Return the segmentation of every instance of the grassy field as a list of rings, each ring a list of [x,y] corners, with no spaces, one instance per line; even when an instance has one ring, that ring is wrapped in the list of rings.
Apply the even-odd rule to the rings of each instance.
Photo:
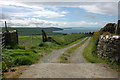
[[[78,40],[79,39],[83,38],[84,37],[90,36],[92,35],[80,34],[70,34],[68,35],[48,35],[48,37],[52,37],[52,40],[53,38],[56,42],[56,44],[63,47],[72,43]],[[30,47],[37,46],[42,43],[42,36],[40,35],[38,36],[19,36],[19,45],[21,45],[25,46],[29,48]]]
[[[25,65],[30,65],[34,63],[35,63],[40,60],[40,58],[46,55],[55,49],[58,49],[66,47],[75,43],[80,39],[91,35],[79,34],[71,34],[69,35],[49,35],[49,37],[53,37],[51,38],[55,40],[55,42],[44,42],[43,44],[41,36],[42,35],[38,36],[19,36],[19,45],[15,46],[6,46],[5,50],[4,48],[3,51],[3,55],[2,53],[3,58],[2,65],[3,63],[3,67],[2,67],[4,72],[7,71],[12,71],[8,69],[11,67]]]
[[[29,48],[30,47],[39,45],[42,41],[42,36],[41,35],[39,36],[34,36],[30,35],[32,36],[19,36],[19,45],[21,45],[25,46]]]
[[[70,44],[73,43],[78,40],[82,38],[83,38],[87,37],[92,35],[87,34],[70,34],[68,35],[58,35],[52,36],[50,37],[54,37],[53,38],[58,44],[62,46],[62,47]]]

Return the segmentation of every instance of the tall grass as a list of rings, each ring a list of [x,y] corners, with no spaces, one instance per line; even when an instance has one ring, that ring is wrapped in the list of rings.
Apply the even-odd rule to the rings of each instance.
[[[10,67],[22,65],[29,65],[34,63],[37,62],[42,55],[43,54],[38,54],[34,51],[33,50],[29,50],[15,49],[5,49],[3,50],[2,59],[3,59],[2,62],[2,67],[3,71],[8,71]]]
[[[95,52],[95,51],[97,47],[98,40],[100,35],[99,31],[97,32],[95,32],[93,36],[92,36],[90,41],[88,45],[84,48],[83,56],[85,57],[88,62],[95,63],[104,63],[106,61],[104,60],[103,60],[96,55]]]

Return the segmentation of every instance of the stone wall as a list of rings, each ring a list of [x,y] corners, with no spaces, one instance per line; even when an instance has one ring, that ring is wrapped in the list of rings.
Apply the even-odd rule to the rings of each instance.
[[[116,61],[120,63],[120,36],[113,36],[105,35],[101,35],[99,39],[99,40],[96,53],[98,56],[102,58],[106,58],[113,62],[117,62]]]

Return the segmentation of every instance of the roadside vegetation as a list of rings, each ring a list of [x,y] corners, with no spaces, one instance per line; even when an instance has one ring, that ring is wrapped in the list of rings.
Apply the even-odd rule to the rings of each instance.
[[[84,50],[83,55],[86,59],[88,62],[95,63],[104,63],[106,61],[98,57],[95,53],[95,52],[97,45],[98,40],[100,35],[99,32],[95,32],[93,36],[92,36],[90,41],[88,45],[86,46]]]
[[[86,38],[86,39],[85,38],[81,38],[79,41],[82,41],[80,44],[77,45],[66,50],[60,57],[60,63],[70,63],[70,60],[69,60],[73,52],[73,54],[77,48],[81,47],[84,44],[88,38]],[[83,39],[84,41],[82,41]],[[85,39],[85,40],[84,39]]]
[[[54,49],[58,49],[66,47],[69,45],[71,45],[79,41],[77,40],[85,37],[89,36],[91,35],[81,34],[70,34],[68,35],[48,35],[48,37],[52,37],[55,41],[56,42],[42,42],[42,38],[41,37],[43,36],[19,36],[19,45],[15,46],[9,46],[9,45],[5,47],[2,51],[3,52],[2,57],[3,58],[2,63],[3,66],[2,67],[3,72],[14,71],[16,70],[10,70],[11,67],[26,65],[30,65],[35,63],[39,61],[42,57],[53,51]]]
[[[111,35],[116,35],[114,31],[115,31],[114,27],[109,25],[114,25],[110,23],[109,23],[104,27],[99,30],[100,31],[95,32],[91,38],[90,42],[89,43],[84,50],[83,55],[86,59],[88,62],[95,63],[105,63],[110,64],[110,67],[114,69],[119,72],[120,72],[120,63],[116,62],[112,62],[108,59],[103,59],[98,56],[97,56],[95,52],[98,44],[98,42],[100,35],[108,35],[113,36]],[[120,32],[117,32],[119,33],[120,33]],[[118,34],[116,34],[118,35],[120,34]]]

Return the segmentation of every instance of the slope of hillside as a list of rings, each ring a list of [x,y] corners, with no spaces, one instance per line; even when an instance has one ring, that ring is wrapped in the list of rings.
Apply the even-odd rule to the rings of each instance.
[[[8,26],[8,30],[18,30],[18,34],[21,35],[27,36],[28,35],[40,35],[41,33],[41,31],[42,29],[46,31],[47,33],[47,34],[51,35],[52,34],[58,34],[56,33],[51,32],[54,31],[62,30],[64,29],[54,27],[42,28],[38,27],[32,28],[34,27],[29,28],[31,27],[27,28],[21,27],[16,28],[14,27],[15,28],[9,27]],[[3,26],[2,30],[4,31],[5,29]]]

